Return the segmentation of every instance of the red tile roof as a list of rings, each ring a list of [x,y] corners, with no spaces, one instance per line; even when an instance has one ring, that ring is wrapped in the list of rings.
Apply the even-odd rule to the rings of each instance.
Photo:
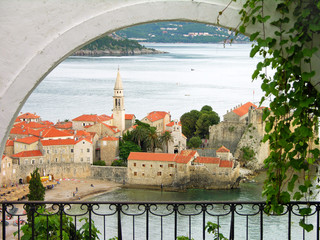
[[[128,158],[128,160],[136,160],[153,161],[161,161],[174,162],[176,157],[176,154],[160,153],[155,153],[137,152],[131,152]]]
[[[154,111],[150,113],[149,113],[146,118],[152,122],[165,118],[165,116],[169,113],[162,111]]]
[[[12,155],[11,157],[15,158],[26,157],[42,156],[43,156],[40,150],[33,150],[31,151],[25,151]]]
[[[219,166],[219,167],[232,168],[233,166],[233,161],[225,160],[221,160]]]
[[[41,117],[31,113],[24,113],[26,114],[19,115],[18,118],[21,119],[37,119]]]
[[[6,146],[14,146],[14,141],[9,139],[8,139],[6,143]]]
[[[250,107],[258,108],[257,107],[257,106],[250,102],[247,102],[247,103],[233,110],[233,112],[237,114],[237,115],[241,117],[242,116],[248,113]]]
[[[187,163],[196,155],[197,151],[193,150],[185,150],[181,151],[181,153],[177,155],[176,162],[178,163],[182,163],[186,164]]]
[[[223,146],[222,146],[217,150],[215,151],[217,152],[230,152],[230,150]]]
[[[120,132],[119,128],[118,130],[116,126],[111,126],[107,124],[103,123],[101,123],[115,133]]]
[[[46,129],[42,132],[42,138],[46,138],[61,137],[72,137],[73,135],[64,131],[61,131],[53,127]]]
[[[77,142],[73,139],[57,139],[53,140],[42,140],[40,141],[43,146],[60,145],[75,145]]]
[[[28,123],[24,121],[20,122],[19,123],[14,125],[15,127],[26,128],[37,128],[41,129],[42,128],[46,128],[47,126],[43,124],[36,122],[32,122]]]
[[[72,128],[72,122],[60,122],[54,125],[56,127],[54,128],[64,129],[68,129]]]
[[[28,127],[27,129],[25,128],[23,129],[19,127],[14,127],[10,130],[10,134],[23,135],[29,135]]]
[[[100,140],[111,141],[118,141],[119,139],[119,138],[108,136],[103,138]]]
[[[193,162],[199,163],[214,164],[220,164],[220,158],[216,157],[197,157],[195,161]]]
[[[104,114],[99,116],[96,114],[84,114],[78,117],[73,119],[72,121],[76,121],[89,122],[93,122],[97,123],[98,122],[102,122],[107,121],[111,119],[112,118]]]
[[[134,119],[135,115],[133,114],[125,114],[125,120],[130,120]]]
[[[30,136],[32,137],[28,137],[15,140],[17,142],[28,144],[31,144],[39,141],[39,138],[34,136]]]
[[[7,156],[4,155],[2,155],[2,159],[3,159]]]
[[[54,123],[50,121],[46,120],[47,121],[41,121],[41,123],[47,126],[51,126],[55,124]]]
[[[173,127],[172,126],[174,125],[174,121],[172,121],[165,126]],[[182,126],[180,120],[178,123],[179,126]]]

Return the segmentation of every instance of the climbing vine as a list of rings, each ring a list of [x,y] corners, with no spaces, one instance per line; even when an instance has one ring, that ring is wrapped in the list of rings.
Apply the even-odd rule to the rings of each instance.
[[[320,0],[275,0],[271,1],[257,0],[246,0],[240,12],[241,22],[236,32],[245,33],[254,29],[260,29],[250,35],[250,40],[254,42],[250,54],[251,58],[259,54],[264,58],[258,63],[252,76],[252,80],[259,79],[263,80],[261,87],[265,94],[260,103],[261,105],[267,98],[270,102],[270,107],[264,110],[264,120],[266,121],[264,142],[270,141],[270,155],[265,161],[265,166],[267,170],[267,178],[264,184],[263,194],[266,198],[269,212],[280,213],[284,211],[284,204],[291,200],[310,199],[314,195],[315,183],[310,174],[311,167],[319,157],[319,150],[316,146],[319,142],[317,125],[320,114],[320,94],[311,83],[316,74],[312,61],[314,54],[319,52],[319,43],[314,40],[320,32]],[[303,218],[300,222],[301,226],[309,232],[314,228],[311,224],[307,224]],[[307,207],[299,210],[301,215],[306,215],[312,211]],[[298,180],[300,175],[304,176],[303,181]],[[274,4],[274,9],[269,8]]]

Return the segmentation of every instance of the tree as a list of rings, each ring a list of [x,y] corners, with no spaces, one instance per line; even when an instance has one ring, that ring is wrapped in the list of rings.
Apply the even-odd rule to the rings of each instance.
[[[206,112],[204,111],[208,112],[212,112],[213,110],[211,106],[206,105],[202,107],[200,111],[201,112]]]
[[[162,148],[159,137],[156,131],[156,127],[150,127],[148,130],[146,140],[147,145],[151,152],[155,152],[156,148]]]
[[[45,195],[45,188],[42,183],[41,180],[40,175],[38,171],[40,169],[36,168],[31,175],[31,178],[29,184],[29,193],[27,196],[29,201],[33,201],[36,200],[40,201],[44,201]]]
[[[42,183],[41,180],[40,175],[38,171],[40,169],[36,168],[31,174],[31,178],[29,184],[29,193],[27,196],[29,201],[44,201],[45,195],[45,188]],[[30,210],[30,206],[28,205],[26,206],[27,216],[27,220],[30,225],[31,223],[33,215],[35,218],[36,214],[37,213],[32,213]]]
[[[137,142],[138,145],[141,149],[141,141],[145,140],[147,136],[147,128],[140,125],[138,125],[135,129],[131,131],[132,139],[133,140],[136,142]]]
[[[189,148],[199,148],[202,143],[202,142],[200,138],[201,137],[195,136],[197,137],[192,137],[188,142],[187,144]]]
[[[183,114],[180,119],[182,126],[182,133],[188,138],[190,138],[195,135],[194,134],[196,131],[196,123],[201,114],[199,111],[195,110],[190,110],[192,111]]]
[[[127,162],[127,159],[131,151],[132,152],[141,152],[141,148],[138,145],[131,141],[122,141],[120,142],[119,151],[119,156],[122,161]]]
[[[209,127],[218,123],[219,123],[220,119],[220,118],[217,113],[213,111],[209,112],[205,111],[206,112],[202,113],[196,123],[196,130],[195,134],[199,136],[200,138],[204,138],[208,139],[209,137]]]
[[[169,142],[172,142],[173,140],[173,138],[170,132],[169,131],[165,131],[160,137],[160,141],[163,145],[164,143],[166,147],[166,151],[168,154],[168,146]]]

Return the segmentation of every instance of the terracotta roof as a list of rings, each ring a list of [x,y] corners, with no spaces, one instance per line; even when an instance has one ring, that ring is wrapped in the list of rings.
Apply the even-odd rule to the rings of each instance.
[[[73,136],[73,135],[64,131],[61,131],[53,127],[46,129],[42,132],[42,136],[43,138],[58,137],[69,137]]]
[[[25,128],[23,129],[19,127],[14,127],[10,130],[10,134],[25,135],[29,135],[28,127],[27,129]]]
[[[14,146],[14,141],[9,139],[8,139],[6,143],[6,146]]]
[[[75,142],[78,143],[84,140],[92,144],[91,137],[86,137],[84,138],[80,138],[80,139]]]
[[[11,157],[17,158],[24,157],[42,156],[43,156],[40,150],[33,150],[31,151],[25,151],[12,155]]]
[[[51,126],[55,124],[54,123],[50,121],[46,120],[47,121],[42,121],[40,122],[47,126]]]
[[[83,130],[78,130],[74,132],[75,136],[86,136],[87,137],[92,135],[88,132]]]
[[[111,126],[107,124],[103,123],[101,123],[115,133],[120,132],[119,128],[118,130],[116,126]]]
[[[221,160],[219,166],[219,167],[232,168],[233,166],[233,161],[225,160]]]
[[[169,122],[171,123],[166,124],[166,126],[172,127],[174,125],[174,121]],[[180,120],[178,123],[179,126],[182,126]]]
[[[197,157],[195,161],[193,162],[200,163],[215,164],[220,164],[220,158],[216,157]]]
[[[28,123],[24,121],[21,121],[23,122],[19,122],[18,124],[15,124],[15,127],[28,128],[46,128],[47,126],[43,124],[36,122],[32,122]]]
[[[186,164],[187,163],[196,155],[197,151],[193,150],[185,150],[181,151],[181,153],[177,155],[176,162],[178,163],[182,163]]]
[[[67,129],[72,128],[72,122],[60,122],[54,125],[56,127],[54,128]]]
[[[26,114],[19,115],[18,118],[21,119],[36,119],[41,117],[31,113],[24,113]]]
[[[247,102],[247,103],[233,110],[233,112],[237,114],[237,115],[241,117],[242,116],[248,113],[250,107],[258,108],[257,107],[257,106],[250,102]]]
[[[14,141],[27,144],[31,144],[39,141],[39,138],[34,136],[30,136],[32,137],[21,138]]]
[[[157,121],[157,120],[165,118],[165,116],[169,113],[162,111],[154,111],[150,113],[149,113],[146,118],[152,122]]]
[[[134,114],[125,114],[125,120],[131,120],[136,116]]]
[[[100,140],[111,141],[118,141],[119,139],[119,138],[108,136],[105,137]]]
[[[4,155],[2,155],[2,159],[3,159],[7,156]]]
[[[176,154],[160,153],[155,153],[137,152],[131,152],[128,158],[128,160],[136,160],[153,161],[165,161],[174,162],[177,155]]]
[[[217,150],[215,151],[217,152],[230,152],[230,150],[223,146],[222,146]]]
[[[78,117],[73,119],[72,121],[78,121],[91,122],[95,122],[95,123],[99,122],[103,122],[111,119],[112,118],[108,116],[103,114],[103,115],[98,116],[97,114],[84,114]]]
[[[43,146],[60,145],[73,145],[77,143],[74,139],[57,139],[53,140],[42,140],[40,141]]]

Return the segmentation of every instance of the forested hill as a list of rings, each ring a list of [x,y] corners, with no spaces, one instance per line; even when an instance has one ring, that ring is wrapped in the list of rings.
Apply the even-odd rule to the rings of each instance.
[[[126,38],[138,40],[140,42],[151,42],[174,43],[180,42],[183,43],[215,43],[222,42],[227,39],[232,32],[229,30],[224,28],[211,25],[202,24],[198,23],[186,22],[159,22],[157,23],[153,23],[136,26],[124,29],[117,32],[117,35]],[[249,42],[249,38],[243,35],[239,34],[235,40],[234,38],[234,42]]]
[[[115,34],[111,36],[106,36],[102,38],[98,39],[87,45],[73,54],[75,56],[113,56],[134,55],[149,54],[153,54],[164,53],[153,49],[144,47],[135,40],[131,40],[124,38],[124,39],[120,37]]]

